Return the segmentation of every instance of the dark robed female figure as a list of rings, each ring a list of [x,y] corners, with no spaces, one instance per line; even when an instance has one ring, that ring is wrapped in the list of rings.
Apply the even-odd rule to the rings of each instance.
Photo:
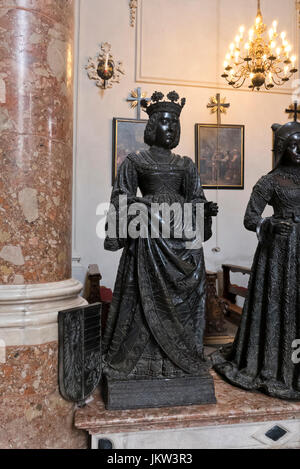
[[[276,124],[272,127],[275,131],[275,158],[277,162],[275,169],[260,179],[254,187],[246,212],[244,222],[246,228],[258,234],[259,242],[252,268],[248,291],[248,298],[245,303],[240,327],[233,346],[227,346],[219,353],[213,355],[216,370],[233,384],[249,390],[259,390],[275,397],[300,400],[300,372],[299,355],[295,349],[299,348],[300,330],[300,122],[290,122],[282,126]],[[268,218],[261,218],[266,205],[272,205],[275,214]]]
[[[205,268],[202,246],[192,249],[187,248],[186,239],[174,237],[171,230],[170,238],[163,237],[160,231],[157,237],[122,238],[117,232],[117,237],[106,237],[104,248],[112,251],[123,248],[104,339],[105,364],[104,373],[112,379],[136,379],[171,378],[201,374],[204,366],[203,349],[203,337],[205,317]],[[145,141],[150,147],[148,151],[129,154],[119,169],[117,178],[112,191],[111,203],[118,213],[120,195],[127,196],[127,205],[125,210],[129,211],[133,203],[142,202],[150,213],[150,203],[178,203],[182,207],[185,202],[191,203],[194,209],[198,203],[205,204],[205,240],[211,236],[211,216],[217,214],[217,205],[206,202],[195,165],[190,158],[177,156],[170,150],[178,145],[180,136],[179,115],[186,100],[181,100],[181,104],[177,103],[179,96],[174,91],[168,94],[169,101],[162,101],[163,95],[157,92],[151,97],[153,102],[146,110],[150,117],[145,132]],[[141,189],[142,197],[137,197],[137,188]],[[174,229],[176,222],[175,217],[172,221]]]

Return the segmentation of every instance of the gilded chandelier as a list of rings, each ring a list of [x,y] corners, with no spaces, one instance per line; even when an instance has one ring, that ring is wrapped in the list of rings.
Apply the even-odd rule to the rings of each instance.
[[[239,88],[244,84],[247,79],[250,80],[249,88],[259,90],[263,86],[268,90],[275,86],[280,86],[287,82],[297,70],[295,66],[296,56],[291,54],[292,46],[288,43],[285,32],[277,34],[277,20],[273,21],[271,29],[266,33],[267,27],[263,22],[260,6],[260,0],[258,0],[257,14],[254,25],[248,32],[249,37],[247,41],[244,36],[245,30],[244,26],[239,27],[239,34],[235,37],[235,41],[229,45],[229,51],[226,55],[224,65],[224,72],[221,76],[234,88]]]

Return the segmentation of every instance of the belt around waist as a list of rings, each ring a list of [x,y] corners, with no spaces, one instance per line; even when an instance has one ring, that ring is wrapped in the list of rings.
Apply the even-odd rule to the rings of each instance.
[[[284,219],[291,219],[296,223],[300,223],[300,209],[295,209],[297,210],[286,210],[283,212],[278,212],[274,213],[274,218],[279,219],[277,218]]]

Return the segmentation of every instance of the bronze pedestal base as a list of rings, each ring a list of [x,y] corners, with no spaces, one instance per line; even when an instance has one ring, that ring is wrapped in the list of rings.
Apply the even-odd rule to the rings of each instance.
[[[206,370],[201,376],[193,376],[181,378],[141,380],[114,380],[105,378],[103,385],[103,396],[105,404],[107,410],[119,410],[176,406],[181,406],[201,404],[215,404],[216,402],[213,379]]]

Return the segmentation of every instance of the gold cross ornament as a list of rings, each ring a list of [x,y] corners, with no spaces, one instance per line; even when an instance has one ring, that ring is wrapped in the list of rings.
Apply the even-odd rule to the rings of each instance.
[[[230,103],[226,103],[226,97],[222,98],[221,98],[219,93],[217,93],[216,96],[210,97],[210,100],[206,108],[210,108],[212,114],[217,113],[217,124],[221,126],[221,113],[226,114],[226,109],[230,107]]]

